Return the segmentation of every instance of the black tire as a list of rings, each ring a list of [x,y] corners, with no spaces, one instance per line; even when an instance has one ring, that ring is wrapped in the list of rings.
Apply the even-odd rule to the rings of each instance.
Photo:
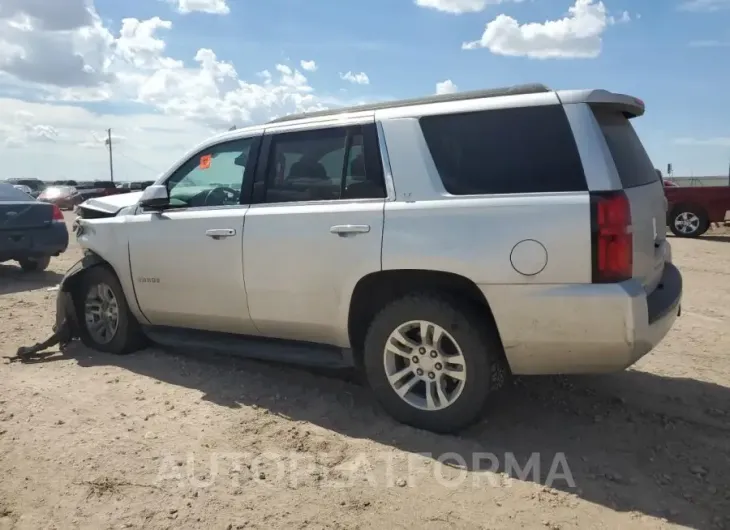
[[[46,270],[49,265],[51,260],[51,256],[45,256],[40,258],[28,259],[19,260],[20,268],[25,272],[40,272]]]
[[[368,382],[376,398],[387,413],[400,422],[418,428],[439,433],[452,433],[468,427],[482,416],[489,394],[498,387],[501,361],[501,344],[495,329],[467,305],[440,294],[423,293],[409,295],[390,303],[373,319],[366,336],[364,348],[364,367]],[[408,321],[425,320],[442,327],[451,335],[460,348],[464,357],[467,376],[461,393],[452,404],[438,410],[423,410],[408,403],[398,395],[388,380],[384,363],[384,349],[390,334]]]
[[[97,266],[87,270],[82,276],[76,299],[76,308],[80,330],[80,338],[86,346],[99,351],[120,355],[132,353],[144,347],[146,343],[146,339],[138,322],[130,311],[122,288],[114,272],[105,266]],[[111,288],[118,305],[118,323],[116,331],[110,341],[103,343],[94,339],[87,326],[85,315],[85,301],[90,290],[101,284],[106,284]]]
[[[706,212],[700,208],[691,206],[684,207],[680,206],[673,209],[669,217],[669,226],[670,230],[676,237],[687,238],[697,238],[704,234],[709,228],[710,224]],[[699,224],[696,229],[690,232],[683,232],[678,229],[676,225],[677,218],[685,214],[689,214],[695,216],[699,219]]]

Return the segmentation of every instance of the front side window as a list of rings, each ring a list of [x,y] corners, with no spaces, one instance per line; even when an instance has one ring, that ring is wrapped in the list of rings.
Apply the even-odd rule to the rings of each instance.
[[[265,180],[254,185],[254,196],[258,197],[265,186],[264,202],[273,203],[385,197],[385,188],[380,174],[375,171],[366,171],[363,127],[357,126],[277,134],[272,140]]]
[[[218,206],[239,204],[245,168],[250,151],[257,138],[247,138],[214,145],[196,154],[178,169],[167,181],[171,206],[185,207]]]

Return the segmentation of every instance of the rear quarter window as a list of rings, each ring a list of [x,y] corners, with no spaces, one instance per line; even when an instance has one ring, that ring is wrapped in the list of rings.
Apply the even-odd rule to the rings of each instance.
[[[598,122],[615,164],[623,188],[629,188],[647,185],[660,180],[660,176],[647,153],[638,135],[629,120],[621,113],[605,109],[594,109],[594,114]]]
[[[33,201],[34,199],[22,191],[18,190],[12,185],[8,184],[0,183],[0,202],[5,201],[15,202],[22,201]]]
[[[428,147],[446,190],[453,195],[488,194],[504,194],[587,191],[587,184],[573,135],[562,106],[550,105],[421,117],[420,124]]]

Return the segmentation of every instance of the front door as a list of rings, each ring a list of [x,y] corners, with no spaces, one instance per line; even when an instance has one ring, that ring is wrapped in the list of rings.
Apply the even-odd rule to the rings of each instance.
[[[202,150],[180,166],[167,181],[172,207],[161,212],[141,212],[128,218],[130,263],[135,293],[141,310],[151,324],[236,333],[252,333],[254,329],[248,309],[243,274],[243,245],[244,219],[248,206],[240,203],[244,179],[252,170],[245,171],[250,156],[252,165],[261,138],[255,137],[215,144]]]
[[[374,123],[367,124],[265,135],[262,152],[267,154],[266,164],[259,164],[253,191],[255,202],[247,212],[244,236],[244,275],[252,319],[260,333],[266,336],[347,346],[347,319],[350,297],[357,282],[366,275],[380,270],[385,194]]]

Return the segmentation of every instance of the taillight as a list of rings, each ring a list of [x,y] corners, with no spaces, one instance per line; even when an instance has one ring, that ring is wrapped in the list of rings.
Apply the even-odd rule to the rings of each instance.
[[[64,222],[64,217],[62,212],[58,206],[54,204],[52,206],[53,209],[52,218],[53,221],[57,221]]]
[[[591,215],[593,266],[593,283],[605,283],[620,282],[631,278],[633,273],[633,242],[631,214],[629,200],[623,191],[616,192],[591,192]]]

